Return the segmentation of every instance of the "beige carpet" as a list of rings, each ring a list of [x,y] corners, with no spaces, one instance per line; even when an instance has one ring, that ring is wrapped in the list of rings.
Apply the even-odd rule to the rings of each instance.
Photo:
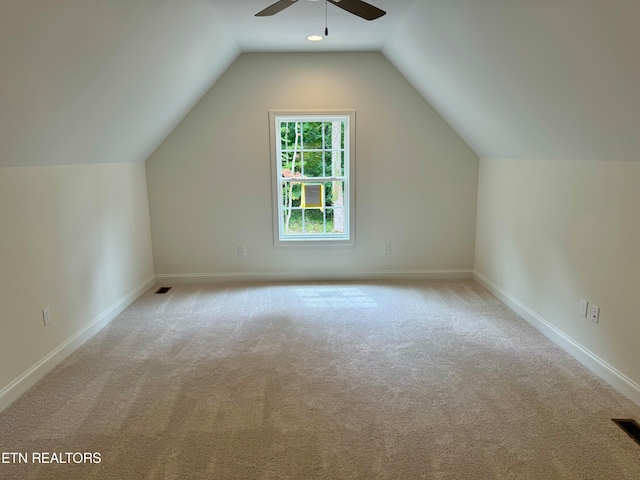
[[[0,478],[13,479],[426,479],[640,479],[640,446],[615,425],[610,418],[640,418],[640,408],[621,396],[519,318],[473,281],[232,285],[174,287],[166,296],[147,294],[0,415],[0,452],[28,452],[29,463],[0,464]],[[100,463],[58,464],[33,464],[33,452],[83,453],[100,453]]]

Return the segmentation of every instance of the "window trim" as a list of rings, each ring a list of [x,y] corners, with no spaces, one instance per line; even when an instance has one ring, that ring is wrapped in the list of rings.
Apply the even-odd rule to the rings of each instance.
[[[273,231],[273,241],[275,246],[355,246],[355,124],[355,108],[346,110],[269,110],[269,127],[271,150],[272,215]],[[324,237],[324,234],[300,236],[291,238],[282,238],[280,228],[281,202],[280,179],[278,175],[280,159],[279,155],[281,146],[278,141],[278,121],[285,119],[292,121],[329,121],[333,117],[347,118],[348,122],[345,137],[345,152],[348,152],[348,161],[345,166],[348,170],[345,181],[347,193],[344,200],[348,203],[344,207],[348,216],[346,228],[347,232],[346,238]]]

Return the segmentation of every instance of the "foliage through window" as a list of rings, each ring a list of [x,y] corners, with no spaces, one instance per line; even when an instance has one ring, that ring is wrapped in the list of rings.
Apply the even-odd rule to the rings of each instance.
[[[276,243],[291,241],[322,241],[332,240],[350,244],[353,238],[351,229],[353,198],[351,185],[353,172],[352,144],[353,112],[342,112],[338,114],[316,114],[290,115],[271,112],[272,137],[274,142],[274,198],[278,204],[274,206],[276,238]]]

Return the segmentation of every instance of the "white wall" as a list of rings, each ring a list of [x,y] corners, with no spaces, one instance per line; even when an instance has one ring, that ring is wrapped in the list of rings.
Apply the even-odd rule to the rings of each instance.
[[[476,277],[510,306],[623,392],[640,404],[640,219],[640,163],[608,161],[539,161],[480,159],[476,246]],[[599,325],[579,316],[580,299],[585,299],[601,308]]]
[[[473,265],[478,158],[468,147],[380,53],[356,53],[308,54],[242,54],[147,162],[151,219],[156,271],[164,283],[201,275],[200,280],[257,275],[310,277],[322,275],[327,277],[406,274],[434,275],[441,271],[469,275]],[[268,113],[270,109],[356,109],[356,247],[273,247]],[[383,242],[392,242],[393,255],[383,255]],[[246,245],[246,257],[237,257],[237,244]]]
[[[0,411],[80,344],[107,323],[138,296],[154,284],[145,169],[144,163],[126,164],[44,167],[0,168]],[[41,309],[50,306],[51,323],[44,327]]]

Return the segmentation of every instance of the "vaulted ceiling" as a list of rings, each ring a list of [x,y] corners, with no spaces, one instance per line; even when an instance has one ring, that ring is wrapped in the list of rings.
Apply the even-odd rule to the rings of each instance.
[[[585,160],[640,160],[640,0],[426,0],[417,2],[382,49],[384,54],[474,150],[480,157]]]
[[[15,166],[144,161],[243,51],[381,51],[480,157],[500,158],[640,160],[640,0],[369,0],[388,14],[370,23],[322,1],[301,0],[274,17],[255,18],[254,14],[276,0],[1,0],[0,9],[0,166]],[[327,20],[330,36],[318,44],[306,41],[305,36],[323,32]]]
[[[0,0],[0,166],[48,165],[145,161],[241,52],[231,34],[206,0]]]

